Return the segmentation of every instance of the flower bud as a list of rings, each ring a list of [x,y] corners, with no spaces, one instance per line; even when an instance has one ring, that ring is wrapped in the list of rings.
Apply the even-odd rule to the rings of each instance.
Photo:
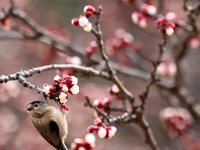
[[[97,126],[91,125],[87,128],[87,130],[90,134],[91,133],[97,130],[99,128]]]
[[[78,84],[78,78],[77,78],[74,76],[69,76],[65,77],[62,81],[62,83],[66,84],[68,87]]]
[[[48,84],[44,84],[43,87],[44,92],[47,94],[54,92],[56,90],[54,86]]]
[[[101,138],[105,138],[106,134],[107,134],[107,130],[103,127],[99,127],[99,129],[97,131],[97,135]]]
[[[74,85],[69,89],[69,93],[73,95],[75,95],[79,93],[79,86],[78,85]]]
[[[117,131],[117,128],[113,126],[109,127],[108,127],[107,131],[108,131],[107,137],[105,137],[109,139],[112,138],[114,136]]]
[[[152,5],[149,5],[147,8],[147,13],[150,15],[155,15],[157,11],[156,7]]]
[[[67,112],[69,111],[69,108],[65,105],[67,104],[61,103],[61,107]]]
[[[138,23],[141,28],[143,28],[147,27],[147,19],[146,18],[142,18]]]
[[[67,101],[68,96],[67,95],[65,92],[59,92],[59,95],[58,96],[60,100],[60,103],[66,103]]]
[[[68,92],[68,86],[67,88],[66,84],[59,84],[59,88],[64,92]]]
[[[54,78],[54,82],[59,83],[61,82],[61,77],[58,75],[57,74]]]
[[[92,29],[92,23],[88,22],[90,23],[87,23],[84,27],[83,25],[83,30],[87,32],[90,32]]]
[[[138,17],[138,13],[137,12],[133,12],[131,15],[132,21],[136,24],[137,24],[139,20]]]
[[[174,31],[174,29],[173,28],[169,26],[169,27],[166,28],[165,31],[168,36],[169,36],[173,35]]]
[[[99,117],[98,117],[94,120],[94,124],[98,126],[102,126],[102,119]]]
[[[87,5],[83,8],[85,9],[83,10],[85,14],[87,11],[90,11],[94,13],[96,10],[92,5]]]
[[[173,12],[168,12],[166,15],[166,19],[170,21],[172,21],[176,20],[176,14]]]
[[[95,147],[94,146],[96,140],[94,134],[90,133],[88,133],[87,135],[86,133],[85,140],[86,142],[92,145],[94,145],[91,147]]]
[[[104,107],[105,105],[109,105],[111,103],[111,99],[110,99],[106,97],[106,98],[103,99],[103,103]]]
[[[113,93],[119,93],[119,89],[117,85],[115,84],[113,85],[112,85],[111,89]]]
[[[89,22],[87,18],[84,16],[83,16],[79,18],[79,25],[82,27],[86,26]]]
[[[99,108],[103,108],[103,104],[102,103],[99,99],[95,99],[93,103],[93,105],[94,105]]]
[[[79,18],[73,18],[71,21],[72,25],[77,26],[79,25]]]

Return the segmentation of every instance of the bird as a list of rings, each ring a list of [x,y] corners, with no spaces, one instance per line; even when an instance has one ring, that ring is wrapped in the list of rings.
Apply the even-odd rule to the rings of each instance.
[[[27,104],[26,109],[32,120],[32,122],[35,127],[39,132],[43,138],[58,150],[68,150],[65,144],[65,140],[67,136],[68,132],[67,120],[66,119],[66,112],[65,114],[64,110],[58,109],[52,106],[50,106],[46,103],[42,101],[35,100]]]

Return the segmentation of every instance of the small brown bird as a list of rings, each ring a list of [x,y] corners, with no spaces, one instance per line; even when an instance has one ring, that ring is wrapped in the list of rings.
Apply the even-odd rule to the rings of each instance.
[[[45,103],[41,101],[33,101],[29,103],[26,108],[28,113],[31,117],[32,121],[34,125],[41,135],[41,136],[58,150],[67,150],[67,147],[66,147],[64,142],[68,132],[67,122],[66,119],[65,112],[56,108],[52,106],[50,106]]]

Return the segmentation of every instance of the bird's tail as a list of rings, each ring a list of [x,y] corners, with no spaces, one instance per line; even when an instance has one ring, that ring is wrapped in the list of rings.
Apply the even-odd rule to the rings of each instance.
[[[64,143],[60,142],[60,149],[58,150],[68,150],[68,149]]]

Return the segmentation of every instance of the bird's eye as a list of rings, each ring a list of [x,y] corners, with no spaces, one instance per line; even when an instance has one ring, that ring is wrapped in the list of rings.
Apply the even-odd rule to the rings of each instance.
[[[38,104],[35,104],[35,107],[38,107]]]

